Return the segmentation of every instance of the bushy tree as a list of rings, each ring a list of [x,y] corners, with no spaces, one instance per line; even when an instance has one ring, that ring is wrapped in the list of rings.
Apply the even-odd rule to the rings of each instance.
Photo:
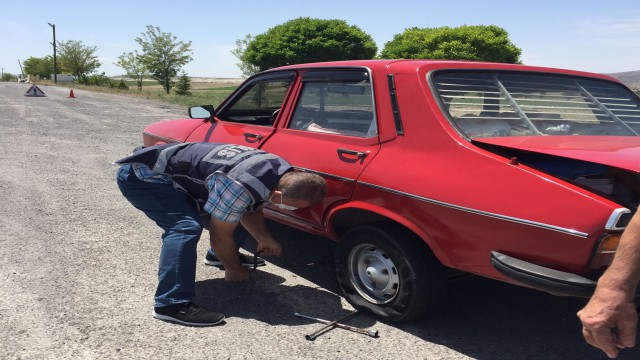
[[[190,42],[177,41],[177,38],[170,33],[162,32],[159,27],[147,25],[147,31],[134,40],[142,47],[142,62],[150,73],[150,77],[158,81],[163,87],[168,95],[174,84],[171,78],[176,76],[179,70],[186,64],[192,60],[191,40]]]
[[[8,82],[13,81],[17,79],[18,78],[10,73],[3,73],[0,78],[0,81],[4,82]]]
[[[66,69],[77,78],[93,72],[101,66],[101,63],[95,54],[98,48],[94,46],[84,46],[81,41],[76,41],[70,40],[63,42],[58,42],[58,61],[62,68]]]
[[[78,83],[85,85],[113,87],[113,80],[109,77],[103,72],[99,74],[84,74],[77,78]]]
[[[247,46],[241,57],[241,61],[255,66],[261,71],[283,65],[322,61],[357,59],[370,59],[374,57],[377,51],[377,47],[371,36],[355,26],[349,26],[344,20],[327,20],[307,18],[298,18],[276,26],[264,33],[256,36]]]
[[[514,45],[509,39],[507,31],[495,25],[486,26],[482,25],[475,26],[465,25],[458,27],[419,28],[415,27],[406,29],[403,33],[394,35],[394,39],[386,43],[379,58],[394,59],[440,59],[469,60],[510,63],[521,63],[520,57],[522,50]]]
[[[114,87],[121,90],[129,90],[129,87],[123,79],[121,79],[116,83],[111,83],[115,85],[112,86]]]
[[[148,71],[143,61],[142,56],[136,51],[121,54],[118,58],[118,62],[114,63],[114,64],[123,69],[124,69],[128,77],[132,78],[137,82],[138,91],[142,91],[142,82],[145,76],[148,76]]]
[[[176,95],[187,96],[187,95],[191,95],[190,88],[191,90],[191,81],[190,79],[185,72],[183,72],[175,86],[175,87],[174,91]]]
[[[83,75],[77,79],[78,83],[80,84],[92,86],[108,87],[113,89],[128,90],[129,88],[124,80],[114,81],[103,72],[99,74],[95,74]]]
[[[30,57],[23,61],[23,71],[26,73],[23,75],[37,75],[43,79],[49,79],[53,73],[53,60],[52,56],[46,56],[42,58]]]

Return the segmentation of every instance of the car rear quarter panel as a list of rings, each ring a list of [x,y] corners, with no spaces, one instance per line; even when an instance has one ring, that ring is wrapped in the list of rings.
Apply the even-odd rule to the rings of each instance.
[[[360,177],[353,200],[410,228],[423,239],[446,266],[506,280],[490,266],[489,251],[497,251],[560,270],[584,274],[596,240],[602,234],[605,221],[617,205],[579,188],[522,165],[511,164],[509,160],[483,150],[468,142],[449,126],[445,117],[441,114],[426,82],[426,69],[415,73],[396,73],[396,85],[405,134],[383,144],[380,152]]]

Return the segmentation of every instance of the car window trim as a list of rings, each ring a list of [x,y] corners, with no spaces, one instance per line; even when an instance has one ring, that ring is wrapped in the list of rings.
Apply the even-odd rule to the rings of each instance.
[[[394,74],[388,74],[387,77],[388,85],[390,96],[390,100],[394,121],[397,136],[398,135],[404,135],[404,131],[398,103],[397,98],[397,93],[395,83],[395,78]]]

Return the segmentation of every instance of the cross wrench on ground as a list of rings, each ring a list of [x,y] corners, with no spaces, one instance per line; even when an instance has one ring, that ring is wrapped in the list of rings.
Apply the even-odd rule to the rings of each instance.
[[[312,334],[305,335],[306,340],[315,340],[318,336],[329,328],[336,327],[348,330],[367,335],[373,337],[378,337],[378,330],[369,330],[343,324],[338,321],[343,321],[352,316],[356,315],[358,312],[356,309],[356,311],[340,319],[335,321],[331,321],[317,318],[305,315],[295,312],[294,315],[297,316],[313,320],[328,325]]]

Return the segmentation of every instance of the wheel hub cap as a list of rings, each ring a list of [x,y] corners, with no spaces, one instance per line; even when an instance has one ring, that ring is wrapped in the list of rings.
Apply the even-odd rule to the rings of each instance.
[[[393,300],[398,292],[400,283],[398,273],[395,265],[389,256],[380,248],[374,245],[368,244],[363,244],[353,249],[349,257],[350,273],[354,287],[360,295],[369,301],[379,304],[387,303]]]

